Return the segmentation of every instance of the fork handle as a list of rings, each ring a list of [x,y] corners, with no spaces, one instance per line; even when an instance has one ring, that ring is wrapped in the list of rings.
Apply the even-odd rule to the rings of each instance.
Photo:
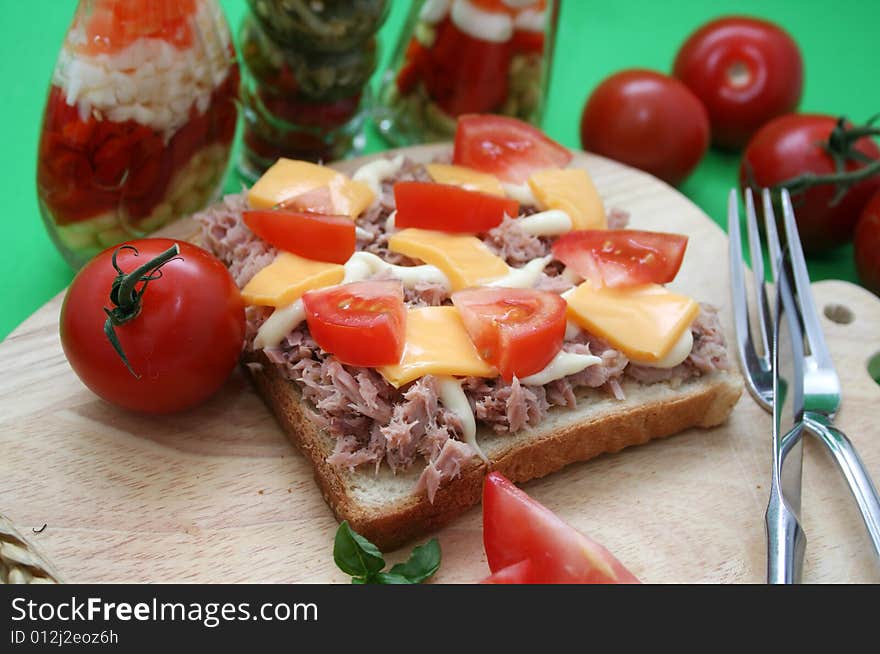
[[[765,517],[766,532],[768,545],[767,572],[767,582],[771,584],[801,584],[801,578],[806,541],[806,537],[795,513],[785,501],[775,479]]]
[[[804,418],[806,428],[820,440],[830,452],[844,476],[861,513],[876,555],[880,559],[880,496],[865,468],[861,459],[848,437],[840,430],[833,426],[824,415],[807,412]]]

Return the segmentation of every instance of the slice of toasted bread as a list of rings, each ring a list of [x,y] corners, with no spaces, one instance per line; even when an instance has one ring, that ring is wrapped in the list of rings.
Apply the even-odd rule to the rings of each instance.
[[[348,520],[352,527],[386,552],[447,523],[481,500],[482,480],[490,469],[498,470],[516,483],[547,475],[571,463],[671,435],[692,427],[712,427],[725,421],[742,392],[742,381],[737,373],[721,371],[689,381],[675,388],[666,383],[646,385],[630,381],[622,385],[627,398],[619,402],[603,391],[585,390],[579,393],[577,409],[553,408],[537,427],[502,436],[486,428],[478,432],[478,441],[490,461],[488,465],[475,456],[455,479],[443,483],[430,503],[425,492],[415,492],[421,469],[416,465],[408,472],[393,474],[385,465],[377,472],[368,466],[352,471],[331,466],[326,460],[334,449],[334,441],[309,416],[315,410],[303,400],[296,386],[288,380],[261,354],[255,354],[250,362],[261,364],[246,366],[256,386],[289,438],[311,462],[324,497],[339,520]]]

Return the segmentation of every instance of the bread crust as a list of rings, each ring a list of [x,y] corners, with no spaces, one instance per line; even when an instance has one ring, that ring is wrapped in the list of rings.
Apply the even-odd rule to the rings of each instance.
[[[665,383],[643,387],[665,391],[646,399],[635,397],[622,408],[607,403],[609,408],[597,411],[587,402],[579,402],[578,409],[553,409],[539,426],[502,437],[485,431],[477,436],[489,459],[489,465],[475,457],[462,470],[459,476],[441,484],[431,504],[425,492],[415,493],[417,477],[415,472],[399,474],[388,480],[394,490],[378,501],[364,499],[362,488],[380,484],[373,468],[351,471],[334,467],[327,462],[335,444],[310,416],[313,411],[293,383],[283,377],[278,368],[260,352],[247,354],[244,366],[262,397],[291,441],[311,462],[316,480],[325,500],[338,520],[347,520],[353,528],[385,551],[394,549],[446,524],[480,501],[483,478],[491,470],[497,470],[515,482],[523,482],[555,472],[568,464],[675,434],[691,427],[712,427],[725,421],[740,397],[743,382],[736,372],[717,372],[671,390]],[[639,385],[628,388],[628,395],[638,394]]]

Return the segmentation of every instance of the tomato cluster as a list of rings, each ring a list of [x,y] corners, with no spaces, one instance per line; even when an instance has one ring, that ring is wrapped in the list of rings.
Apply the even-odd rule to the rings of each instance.
[[[744,150],[740,168],[740,186],[791,190],[803,247],[808,254],[820,253],[857,238],[858,270],[864,285],[880,294],[878,257],[866,256],[877,229],[876,221],[865,214],[861,228],[855,229],[873,194],[880,192],[880,149],[872,138],[880,134],[871,124],[855,128],[842,119],[827,115],[796,113],[803,91],[804,65],[797,43],[784,29],[766,20],[741,15],[714,19],[694,31],[679,48],[670,75],[639,69],[621,71],[600,82],[585,103],[579,128],[583,148],[645,170],[675,186],[683,182],[694,170],[711,144],[724,150]]]
[[[747,17],[727,17],[711,21],[692,34],[678,50],[671,76],[653,71],[636,69],[616,73],[601,83],[588,100],[581,117],[581,141],[584,148],[646,170],[673,185],[679,185],[696,168],[711,143],[722,148],[741,148],[755,131],[771,118],[796,109],[802,92],[803,66],[797,45],[785,31],[770,22]]]

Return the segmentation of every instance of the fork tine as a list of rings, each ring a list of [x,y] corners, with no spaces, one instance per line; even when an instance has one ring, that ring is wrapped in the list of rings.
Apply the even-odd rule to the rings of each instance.
[[[752,190],[748,187],[745,192],[745,199],[748,235],[755,293],[755,302],[757,310],[758,326],[763,352],[762,358],[768,368],[770,367],[772,332],[771,315],[766,287],[764,271],[764,262]]]
[[[747,344],[746,337],[749,333],[749,314],[747,292],[745,286],[743,270],[742,243],[737,193],[736,189],[732,189],[729,195],[728,210],[728,230],[730,277],[736,334],[741,361],[745,361],[745,348]]]
[[[730,191],[728,206],[728,227],[730,280],[737,352],[748,390],[756,400],[766,408],[770,406],[771,398],[767,395],[773,391],[766,377],[769,369],[769,358],[766,362],[757,355],[751,335],[748,297],[744,277],[744,263],[737,190]]]
[[[800,306],[804,328],[811,354],[821,366],[833,367],[830,356],[819,321],[818,313],[813,296],[802,247],[791,201],[790,195],[787,189],[782,189],[781,198],[785,236],[790,253],[795,284],[796,298]]]
[[[769,188],[764,188],[762,194],[763,208],[765,228],[765,232],[767,237],[768,257],[770,261],[772,276],[775,282],[779,277],[779,266],[782,250],[778,236],[776,219],[772,201],[772,197]]]

